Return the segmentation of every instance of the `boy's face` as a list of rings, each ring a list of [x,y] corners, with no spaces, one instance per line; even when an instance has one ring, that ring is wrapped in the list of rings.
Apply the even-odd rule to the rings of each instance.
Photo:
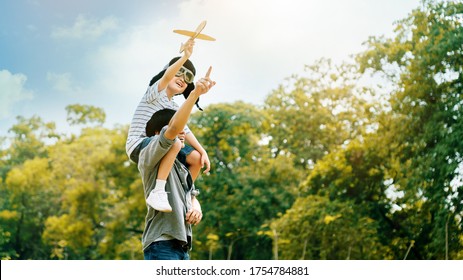
[[[176,94],[181,94],[187,88],[188,84],[184,81],[183,76],[178,77],[176,76],[169,82],[168,87]]]

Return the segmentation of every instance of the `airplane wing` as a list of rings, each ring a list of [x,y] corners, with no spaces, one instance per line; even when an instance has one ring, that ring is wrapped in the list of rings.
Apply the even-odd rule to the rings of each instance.
[[[193,31],[183,30],[173,30],[173,32],[179,34],[184,35],[190,37],[194,37],[196,35],[196,37],[196,38],[204,40],[213,41],[217,40],[216,39],[212,37],[205,34],[201,34],[201,33],[197,35],[195,34],[197,33]]]

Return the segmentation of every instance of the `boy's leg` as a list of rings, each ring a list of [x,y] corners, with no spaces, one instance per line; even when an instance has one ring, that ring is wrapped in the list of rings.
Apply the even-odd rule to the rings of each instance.
[[[157,179],[162,180],[166,180],[169,175],[170,171],[171,171],[176,158],[179,152],[182,148],[182,142],[180,141],[176,141],[172,146],[170,150],[167,153],[161,160],[160,165],[158,170]]]
[[[198,151],[194,150],[187,155],[186,156],[186,161],[188,165],[189,170],[193,181],[194,182],[199,175],[201,168],[201,163],[200,158],[201,160],[201,155]]]
[[[168,201],[167,193],[165,191],[165,186],[167,177],[168,177],[178,153],[182,147],[182,143],[180,141],[176,141],[166,155],[162,159],[158,171],[155,188],[151,191],[147,199],[147,204],[154,208],[156,210],[163,212],[171,212],[172,209]]]

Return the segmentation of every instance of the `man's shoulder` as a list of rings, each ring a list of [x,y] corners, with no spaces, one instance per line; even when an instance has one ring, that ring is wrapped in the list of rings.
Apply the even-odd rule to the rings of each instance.
[[[176,141],[175,140],[175,139],[172,140],[165,137],[165,133],[168,127],[169,126],[164,126],[161,130],[161,132],[157,135],[153,135],[155,136],[147,137],[144,141],[143,139],[142,149],[147,146],[163,145],[164,143],[171,144]]]
[[[159,135],[159,141],[175,142],[175,139],[171,140],[165,137],[165,132],[167,131],[168,127],[168,125],[167,125],[165,126],[161,129],[160,135],[159,133],[158,137]]]
[[[150,144],[153,139],[153,137],[147,137],[143,138],[143,139],[140,144],[140,150],[141,150]]]

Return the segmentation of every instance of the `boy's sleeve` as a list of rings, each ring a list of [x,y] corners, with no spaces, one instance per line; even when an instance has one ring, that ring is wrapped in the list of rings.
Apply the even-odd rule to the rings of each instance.
[[[161,94],[158,90],[158,87],[159,81],[156,81],[153,85],[148,87],[146,94],[146,102],[148,103],[152,103],[161,96]]]
[[[161,130],[158,141],[151,141],[140,153],[140,160],[148,170],[152,170],[161,160],[170,149],[177,139],[177,138],[172,140],[165,138],[164,134],[167,128],[167,125]]]

